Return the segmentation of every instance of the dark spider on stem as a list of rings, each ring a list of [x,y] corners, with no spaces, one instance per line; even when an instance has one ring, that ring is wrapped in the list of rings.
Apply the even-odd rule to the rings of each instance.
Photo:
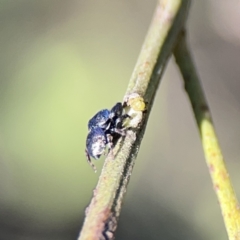
[[[86,148],[85,153],[86,151],[87,160],[96,173],[96,169],[90,158],[98,159],[105,151],[107,145],[108,149],[108,152],[112,151],[113,144],[113,140],[117,137],[125,135],[125,130],[123,127],[123,122],[125,118],[130,118],[130,116],[124,113],[123,107],[121,103],[117,103],[111,110],[105,109],[101,110],[90,119],[88,123],[88,129],[89,131],[86,142]]]

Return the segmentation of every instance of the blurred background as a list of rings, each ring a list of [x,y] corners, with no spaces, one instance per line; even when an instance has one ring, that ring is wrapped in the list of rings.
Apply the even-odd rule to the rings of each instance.
[[[139,53],[156,5],[156,1],[132,1],[32,0],[0,0],[0,7],[0,240],[10,239],[15,240],[69,240],[76,239],[83,222],[85,209],[89,202],[98,179],[104,158],[96,162],[98,173],[94,173],[86,161],[84,152],[88,120],[100,109],[109,108],[122,99]],[[124,203],[116,239],[169,239],[216,239],[221,240],[227,237],[220,211],[204,159],[198,133],[189,102],[183,88],[181,78],[173,59],[171,59],[166,70],[156,98]],[[240,156],[240,81],[240,26],[240,1],[213,0],[193,1],[187,25],[190,41],[198,71],[203,83],[210,106],[222,149],[236,192],[240,197]]]

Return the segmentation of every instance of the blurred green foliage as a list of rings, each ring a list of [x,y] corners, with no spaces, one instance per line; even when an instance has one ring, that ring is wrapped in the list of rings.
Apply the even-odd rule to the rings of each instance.
[[[90,199],[100,171],[104,158],[97,162],[98,173],[94,174],[91,168],[86,161],[84,152],[88,121],[99,109],[112,107],[117,101],[121,101],[143,41],[155,6],[155,1],[93,1],[32,0],[6,1],[1,0],[0,5],[0,202],[0,239],[75,239],[81,227],[85,209]],[[204,161],[198,134],[190,108],[181,85],[181,80],[175,67],[171,63],[167,70],[157,96],[130,184],[119,226],[118,239],[166,239],[201,239],[206,236],[210,239],[226,239],[225,231]],[[229,88],[235,79],[230,62],[239,62],[237,51],[230,43],[223,42],[214,31],[208,16],[212,14],[208,6],[217,1],[211,0],[205,2],[197,1],[192,6],[189,22],[190,35],[193,51],[196,56],[197,66],[202,77],[218,128],[220,137],[233,179],[238,180],[239,161],[235,161],[239,154],[239,103],[236,99],[232,101],[231,91],[224,84],[224,74],[231,73],[231,77],[227,77]],[[219,57],[220,51],[224,51],[225,58]]]
[[[64,230],[70,228],[69,222],[74,222],[75,232],[80,230],[81,223],[75,220],[83,217],[84,210],[90,198],[98,175],[94,174],[92,170],[86,161],[84,150],[87,131],[87,122],[92,115],[101,108],[110,107],[122,98],[128,79],[128,72],[123,73],[120,64],[126,57],[114,56],[125,47],[114,46],[116,38],[122,45],[122,34],[116,26],[111,30],[112,22],[92,5],[79,1],[27,1],[1,1],[0,13],[1,42],[0,98],[0,151],[1,166],[0,202],[3,215],[7,215],[7,227],[0,226],[4,237],[14,239],[28,236],[28,232],[20,234],[10,233],[8,228],[15,227],[23,230],[27,225],[29,229],[46,229],[50,230],[62,225]],[[102,159],[98,165],[99,173],[103,163]],[[111,5],[107,10],[112,17]],[[124,23],[118,22],[119,27]],[[28,218],[34,219],[29,223]]]

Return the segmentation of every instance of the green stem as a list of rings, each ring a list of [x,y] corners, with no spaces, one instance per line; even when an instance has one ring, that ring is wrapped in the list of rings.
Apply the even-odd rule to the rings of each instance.
[[[138,96],[134,104],[135,106],[142,105],[142,100],[145,102],[147,107],[143,114],[139,114],[140,117],[137,120],[138,127],[129,129],[125,138],[119,141],[114,148],[114,159],[109,155],[106,160],[96,188],[94,191],[94,195],[88,208],[85,220],[78,240],[94,240],[106,238],[112,239],[117,226],[118,217],[119,217],[124,194],[127,190],[127,185],[131,176],[134,164],[140,145],[144,133],[155,95],[157,89],[163,72],[168,59],[171,54],[180,31],[183,27],[188,11],[190,0],[159,0],[153,19],[136,65],[128,86],[124,99],[127,105],[134,106],[130,104],[131,96]],[[142,113],[140,109],[139,113]]]
[[[212,180],[215,191],[219,202],[228,236],[230,240],[240,240],[240,214],[239,205],[226,168],[216,134],[214,128],[209,107],[206,99],[198,76],[189,50],[186,41],[185,32],[182,32],[179,38],[178,44],[176,46],[174,53],[175,58],[184,79],[185,88],[190,100],[199,130],[204,151],[206,160]]]

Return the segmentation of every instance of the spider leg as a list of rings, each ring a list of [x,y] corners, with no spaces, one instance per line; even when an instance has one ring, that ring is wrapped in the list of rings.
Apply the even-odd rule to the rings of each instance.
[[[118,128],[122,128],[122,124],[124,120],[128,118],[131,119],[133,118],[127,114],[125,114],[120,117],[116,119],[115,126]]]
[[[114,128],[110,130],[112,131],[110,132],[116,133],[122,136],[125,136],[126,134],[124,129],[118,128]]]
[[[112,134],[107,134],[107,141],[108,151],[108,155],[109,153],[112,158],[114,157],[113,154],[113,141],[112,143],[113,137],[110,135]]]
[[[125,114],[121,116],[121,122],[122,122],[126,119],[132,119],[132,117],[130,115],[126,114]]]
[[[105,128],[105,130],[108,130],[111,126],[111,120],[110,119],[105,123],[107,124]]]
[[[94,171],[96,174],[97,170],[95,166],[92,162],[89,154],[86,148],[85,152],[87,159],[87,161]]]
[[[122,136],[125,136],[126,135],[126,131],[124,130],[127,128],[122,126],[123,122],[123,120],[127,118],[131,118],[128,114],[124,114],[124,115],[116,119],[114,126],[111,128],[111,132],[116,133]]]
[[[132,118],[132,117],[127,114],[123,114],[125,115],[122,115],[122,120],[126,119],[127,118],[133,119]]]

